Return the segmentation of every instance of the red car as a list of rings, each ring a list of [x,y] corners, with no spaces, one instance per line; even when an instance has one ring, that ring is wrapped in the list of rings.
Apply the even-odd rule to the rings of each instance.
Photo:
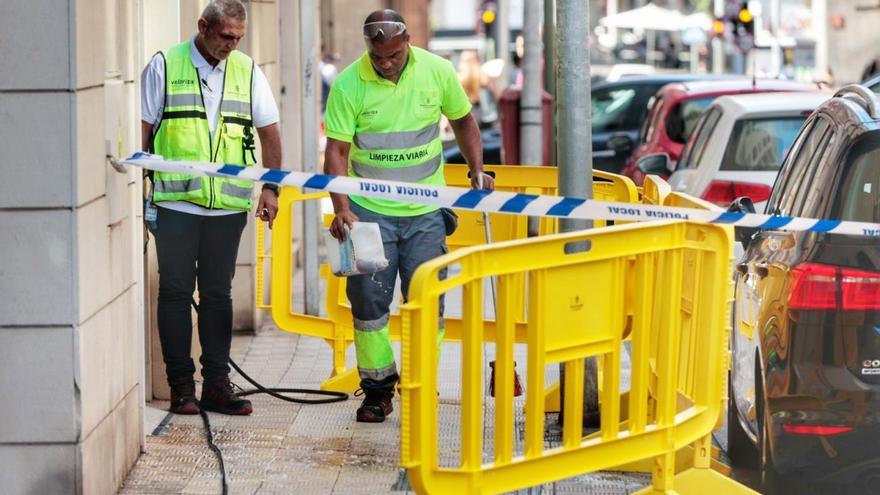
[[[622,173],[641,185],[645,174],[635,166],[640,157],[655,153],[668,153],[671,163],[677,161],[686,142],[703,112],[717,96],[737,94],[779,92],[818,91],[818,86],[783,80],[753,80],[745,79],[706,81],[667,84],[657,92],[654,103],[640,130],[638,146],[627,161]]]

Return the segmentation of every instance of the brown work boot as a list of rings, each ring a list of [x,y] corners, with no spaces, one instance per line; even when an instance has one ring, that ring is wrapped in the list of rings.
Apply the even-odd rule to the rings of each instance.
[[[377,391],[364,391],[365,398],[357,411],[357,422],[376,423],[384,422],[386,416],[390,415],[393,410],[392,404],[393,392]]]
[[[169,411],[174,414],[191,415],[200,414],[200,408],[199,403],[195,396],[195,384],[192,378],[179,381],[170,384],[171,396]]]
[[[252,403],[235,395],[231,383],[227,377],[220,380],[213,380],[204,384],[200,403],[203,410],[232,415],[250,415],[253,411]]]

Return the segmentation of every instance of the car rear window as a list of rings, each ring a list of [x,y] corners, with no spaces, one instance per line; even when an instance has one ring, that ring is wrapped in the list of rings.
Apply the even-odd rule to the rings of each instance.
[[[636,95],[636,90],[632,88],[620,88],[622,89],[604,90],[595,92],[592,96],[592,128],[593,132],[606,132],[624,129],[628,110],[633,103]]]
[[[680,143],[685,143],[692,133],[697,122],[705,110],[716,97],[708,97],[684,101],[680,103],[671,109],[666,122],[667,134],[671,140]]]
[[[806,117],[786,117],[780,118],[743,119],[736,122],[730,137],[721,166],[721,170],[736,171],[774,171],[779,169],[787,153],[804,122]]]

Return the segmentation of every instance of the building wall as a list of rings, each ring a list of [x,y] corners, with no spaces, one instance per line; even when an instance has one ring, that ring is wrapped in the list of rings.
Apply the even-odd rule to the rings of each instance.
[[[106,162],[105,154],[126,154],[136,149],[139,2],[120,0],[35,0],[27,2],[4,2],[0,8],[0,45],[13,48],[0,52],[4,69],[0,74],[0,133],[3,137],[0,194],[0,286],[0,356],[4,369],[0,376],[0,392],[7,402],[0,412],[0,485],[5,493],[114,493],[138,455],[143,437],[140,386],[143,381],[143,293],[139,193],[141,186],[138,171],[118,175]]]
[[[853,2],[842,2],[826,1],[827,16],[820,20],[814,18],[814,22],[825,22],[828,37],[826,61],[836,83],[841,84],[861,81],[862,72],[871,61],[880,57],[880,34],[877,34],[876,26],[880,23],[880,8],[861,10],[855,10],[861,3]],[[843,27],[837,29],[831,25],[831,19],[839,15],[843,21]]]
[[[33,0],[26,2],[3,2],[0,8],[0,45],[17,48],[0,51],[0,98],[1,172],[0,193],[0,300],[0,393],[7,403],[0,411],[0,485],[5,493],[111,494],[117,491],[142,448],[146,349],[150,349],[144,324],[150,305],[144,282],[156,275],[144,263],[140,170],[118,174],[105,159],[106,155],[124,156],[140,148],[139,73],[151,53],[166,46],[167,37],[190,37],[204,2],[192,0],[69,0],[63,1]],[[278,18],[276,1],[251,1],[248,42],[243,47],[256,58],[278,94]],[[253,231],[250,227],[242,244],[235,284],[236,328],[253,328]],[[147,28],[154,36],[142,36]]]

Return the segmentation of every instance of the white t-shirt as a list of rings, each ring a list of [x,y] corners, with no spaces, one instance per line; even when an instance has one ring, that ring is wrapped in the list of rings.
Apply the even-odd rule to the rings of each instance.
[[[195,45],[193,36],[190,49],[191,60],[198,73],[202,89],[202,93],[212,139],[218,122],[220,102],[223,88],[226,60],[220,61],[216,66],[212,66],[204,58]],[[153,125],[154,133],[160,121],[164,110],[165,80],[165,65],[164,58],[156,54],[142,72],[141,79],[141,104],[142,120]],[[279,112],[268,82],[259,66],[255,64],[252,91],[252,118],[256,129],[279,122]],[[165,201],[156,204],[163,207],[183,212],[209,216],[215,216],[238,213],[232,210],[209,209],[184,201]]]

